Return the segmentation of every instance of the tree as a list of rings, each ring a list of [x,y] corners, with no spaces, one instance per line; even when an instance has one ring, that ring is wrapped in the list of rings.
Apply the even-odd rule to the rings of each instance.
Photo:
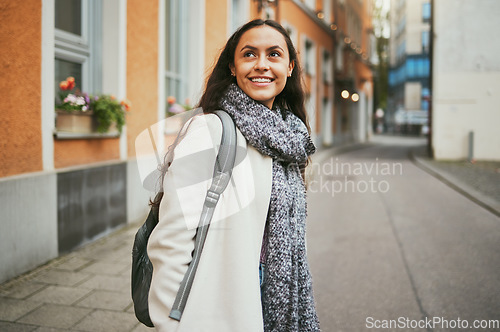
[[[389,25],[388,20],[388,4],[386,0],[376,0],[375,3],[373,13],[373,18],[374,32],[376,40],[376,52],[378,60],[374,68],[374,73],[375,77],[374,82],[374,111],[379,108],[387,110],[388,88],[388,73],[389,69],[388,58]]]

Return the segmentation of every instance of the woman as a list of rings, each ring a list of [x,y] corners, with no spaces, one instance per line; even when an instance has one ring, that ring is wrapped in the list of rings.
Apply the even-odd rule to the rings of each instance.
[[[199,104],[205,115],[194,117],[183,139],[175,148],[175,156],[163,181],[164,197],[160,205],[160,222],[150,237],[148,252],[154,267],[149,303],[151,319],[159,331],[228,331],[319,331],[319,324],[315,310],[310,273],[306,257],[305,235],[306,204],[303,171],[309,157],[315,150],[308,131],[301,79],[301,73],[296,51],[287,33],[282,26],[273,21],[254,20],[244,25],[231,36],[224,48],[207,82],[207,86]],[[210,113],[221,108],[232,116],[237,128],[238,151],[236,159],[240,161],[233,171],[233,184],[222,195],[214,215],[184,313],[180,322],[168,318],[178,287],[190,262],[195,231],[188,226],[199,217],[209,181],[189,185],[189,204],[180,204],[186,201],[187,194],[180,194],[179,180],[195,175],[199,178],[210,178],[215,160],[215,154],[207,155],[202,162],[181,165],[176,159],[212,148],[220,142],[222,127],[218,117]]]

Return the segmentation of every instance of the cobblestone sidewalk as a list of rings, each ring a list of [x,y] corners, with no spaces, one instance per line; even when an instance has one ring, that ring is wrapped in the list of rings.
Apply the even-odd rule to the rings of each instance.
[[[130,292],[131,249],[134,235],[139,225],[130,225],[80,249],[60,257],[33,271],[8,282],[0,286],[0,331],[35,331],[39,332],[60,331],[101,331],[105,332],[116,331],[153,331],[138,322],[134,316]]]

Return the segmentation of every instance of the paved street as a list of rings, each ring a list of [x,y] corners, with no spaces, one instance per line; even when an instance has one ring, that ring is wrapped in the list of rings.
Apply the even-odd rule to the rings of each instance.
[[[370,146],[340,154],[324,150],[314,158],[311,168],[316,174],[309,181],[309,203],[308,246],[317,304],[323,331],[365,331],[367,324],[382,324],[384,320],[403,318],[413,320],[443,318],[451,325],[459,318],[472,324],[474,320],[500,320],[500,218],[470,200],[415,165],[408,157],[411,148],[424,144],[422,139],[394,137],[377,137]],[[150,331],[135,320],[130,296],[130,267],[132,239],[138,225],[131,225],[14,280],[0,286],[0,331],[137,331]],[[433,328],[399,329],[399,331],[452,330],[438,327]]]
[[[415,320],[439,318],[448,320],[448,326],[437,324],[433,330],[456,330],[451,328],[458,318],[469,321],[469,330],[474,320],[500,320],[500,218],[474,203],[416,166],[407,158],[413,145],[424,144],[418,139],[395,137],[375,138],[375,145],[335,156],[321,155],[322,167],[310,184],[309,205],[308,248],[320,318],[323,331],[366,331],[366,324],[384,323],[383,320]],[[416,331],[432,330],[428,325],[421,329],[402,329]]]

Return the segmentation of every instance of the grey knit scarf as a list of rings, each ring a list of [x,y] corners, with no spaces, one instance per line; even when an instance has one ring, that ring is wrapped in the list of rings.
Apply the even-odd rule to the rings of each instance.
[[[262,302],[265,332],[320,331],[312,290],[312,282],[306,255],[305,235],[306,227],[306,196],[304,183],[300,171],[300,165],[305,165],[308,156],[315,152],[315,147],[311,140],[306,127],[301,120],[289,111],[276,109],[272,110],[248,97],[236,84],[231,84],[221,102],[220,107],[232,116],[238,128],[249,143],[261,153],[273,158],[272,177],[272,189],[263,244],[265,248],[265,263],[264,282],[262,290]]]

